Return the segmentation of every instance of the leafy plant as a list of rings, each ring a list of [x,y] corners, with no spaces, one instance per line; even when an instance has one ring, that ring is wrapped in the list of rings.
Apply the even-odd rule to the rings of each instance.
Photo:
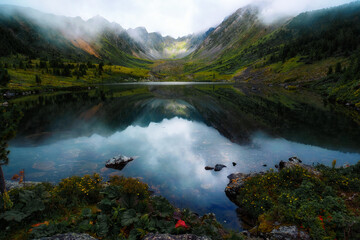
[[[327,167],[322,165],[316,167],[322,174],[320,177],[311,173],[307,170],[301,167],[295,167],[288,169],[284,169],[278,172],[270,171],[262,175],[258,175],[245,180],[243,187],[238,191],[237,202],[243,212],[251,218],[257,220],[260,225],[265,224],[264,215],[270,224],[267,231],[271,231],[275,227],[271,224],[277,220],[284,224],[289,224],[296,225],[304,230],[308,231],[313,239],[336,238],[345,238],[356,233],[352,227],[348,228],[348,233],[343,232],[346,226],[352,226],[360,223],[358,218],[354,218],[354,213],[352,209],[360,207],[359,203],[353,200],[350,206],[348,200],[345,202],[341,196],[346,196],[346,192],[359,191],[357,183],[358,182],[360,162],[355,165],[344,168]]]

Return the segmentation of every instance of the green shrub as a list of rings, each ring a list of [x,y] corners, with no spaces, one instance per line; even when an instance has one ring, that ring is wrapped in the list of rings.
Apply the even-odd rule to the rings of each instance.
[[[359,192],[358,178],[360,171],[360,164],[345,168],[331,168],[323,166],[317,166],[323,175],[320,177],[312,174],[303,168],[297,167],[282,170],[278,172],[270,171],[263,175],[259,175],[246,179],[244,185],[239,191],[237,198],[238,205],[241,206],[244,213],[253,219],[258,219],[259,223],[264,223],[263,216],[267,215],[267,221],[272,222],[279,221],[285,224],[295,225],[309,232],[313,239],[340,239],[345,238],[344,231],[348,226],[353,226],[360,223],[358,218],[354,218],[354,212],[346,205],[344,200],[340,196],[342,191],[355,191]],[[359,205],[355,198],[351,205],[358,209]],[[350,228],[347,232],[351,234],[354,228]]]
[[[102,185],[102,178],[97,173],[92,175],[86,175],[82,177],[75,176],[64,179],[54,188],[52,192],[53,196],[61,205],[73,207],[81,203],[85,203],[92,204],[98,202],[101,198],[100,194],[100,190]]]

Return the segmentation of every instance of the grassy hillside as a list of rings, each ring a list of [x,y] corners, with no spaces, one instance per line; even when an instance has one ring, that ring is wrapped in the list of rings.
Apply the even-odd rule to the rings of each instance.
[[[94,84],[111,83],[116,82],[148,80],[151,76],[149,70],[145,68],[131,67],[126,67],[118,65],[114,65],[94,64],[90,61],[86,62],[75,62],[58,59],[56,60],[47,61],[39,59],[29,59],[28,57],[20,55],[4,58],[0,58],[0,86],[4,90],[8,89],[17,90],[34,90],[44,88],[56,88],[76,86],[88,86]],[[3,73],[3,71],[7,73],[8,79]]]
[[[188,59],[183,70],[189,74],[209,75],[211,74],[228,76],[235,81],[272,84],[280,84],[289,89],[295,89],[302,86],[318,91],[331,100],[348,103],[355,106],[360,106],[359,81],[359,62],[358,58],[360,51],[360,1],[336,7],[303,13],[289,20],[270,25],[266,25],[259,20],[258,10],[250,7],[239,10],[228,18],[207,37],[202,45]]]

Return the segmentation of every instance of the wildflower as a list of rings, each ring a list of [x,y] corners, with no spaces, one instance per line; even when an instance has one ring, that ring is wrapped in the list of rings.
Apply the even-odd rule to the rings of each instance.
[[[175,226],[175,228],[184,227],[185,228],[189,228],[188,224],[187,226],[186,224],[183,220],[179,219]]]

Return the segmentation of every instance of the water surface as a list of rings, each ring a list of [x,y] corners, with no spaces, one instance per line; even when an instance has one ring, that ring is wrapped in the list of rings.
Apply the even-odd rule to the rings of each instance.
[[[339,122],[338,118],[346,124],[337,124],[337,128],[342,128],[345,135],[332,138],[333,129],[317,127],[314,131],[305,120],[288,120],[284,119],[292,124],[285,125],[280,121],[274,121],[265,116],[272,113],[262,113],[251,105],[243,106],[255,111],[238,109],[233,97],[229,105],[223,100],[225,95],[219,95],[224,91],[226,95],[233,89],[226,86],[217,90],[212,87],[197,89],[154,88],[150,85],[144,89],[123,87],[116,91],[83,92],[52,96],[46,96],[22,103],[25,115],[19,129],[17,138],[10,144],[10,164],[3,169],[8,179],[21,169],[25,169],[27,180],[56,182],[68,176],[90,174],[98,171],[105,179],[114,174],[139,178],[148,183],[153,191],[166,197],[178,207],[189,208],[201,215],[210,212],[215,212],[218,220],[235,229],[242,228],[235,212],[236,206],[225,197],[224,190],[228,181],[227,176],[232,173],[262,171],[273,167],[279,161],[296,155],[308,164],[321,163],[329,165],[334,158],[338,164],[352,164],[360,160],[356,139],[346,139],[346,129],[351,128],[353,122],[332,112],[319,108],[313,113],[307,105],[308,115],[326,116],[326,121]],[[106,169],[104,165],[106,160],[119,154],[138,157],[121,171]],[[228,166],[220,172],[206,171],[204,166],[214,166],[216,163]],[[246,95],[246,101],[249,105],[254,100]],[[204,94],[205,89],[210,89],[211,94]],[[352,136],[358,136],[356,130],[352,130]],[[219,91],[213,98],[213,91]],[[340,144],[334,145],[334,138]],[[227,124],[235,120],[235,125]],[[278,109],[287,109],[280,105]],[[270,123],[268,129],[264,123]],[[251,116],[252,121],[245,120]],[[237,162],[236,167],[231,162]],[[297,129],[304,129],[300,133]],[[340,141],[336,138],[348,140]],[[326,139],[318,144],[319,140]]]

